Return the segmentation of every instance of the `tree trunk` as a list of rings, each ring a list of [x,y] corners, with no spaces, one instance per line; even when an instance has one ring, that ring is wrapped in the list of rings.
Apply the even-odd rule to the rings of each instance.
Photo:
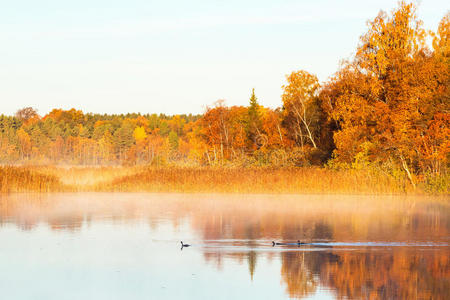
[[[414,189],[416,189],[416,184],[415,184],[410,171],[409,170],[408,166],[406,161],[402,155],[400,155],[400,158],[402,162],[402,165],[407,174],[408,177],[410,181],[413,186]]]

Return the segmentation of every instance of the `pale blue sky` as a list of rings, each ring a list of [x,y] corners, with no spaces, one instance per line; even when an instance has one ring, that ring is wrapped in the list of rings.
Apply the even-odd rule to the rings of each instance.
[[[276,107],[281,105],[280,97],[286,74],[295,70],[304,69],[317,75],[322,82],[337,70],[340,60],[351,56],[358,43],[359,36],[367,30],[366,21],[375,17],[380,10],[390,11],[397,6],[397,1],[380,0],[374,1],[344,0],[340,1],[310,0],[229,0],[225,1],[175,0],[156,1],[148,0],[79,0],[75,1],[53,0],[0,0],[0,113],[12,114],[19,108],[32,105],[43,115],[53,108],[78,108],[86,112],[113,113],[139,112],[144,113],[199,113],[218,99],[225,99],[228,105],[247,105],[251,89],[255,88],[261,105]],[[427,29],[434,29],[449,8],[448,1],[422,0],[419,6],[418,14]]]

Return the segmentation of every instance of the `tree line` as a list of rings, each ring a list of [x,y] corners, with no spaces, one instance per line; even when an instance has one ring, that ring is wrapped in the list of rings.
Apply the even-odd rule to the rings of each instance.
[[[21,163],[61,163],[86,165],[145,164],[171,163],[209,165],[255,165],[294,166],[325,165],[338,168],[373,168],[398,176],[407,176],[413,185],[424,176],[439,176],[447,174],[450,152],[450,42],[450,13],[445,14],[435,32],[426,31],[417,16],[415,4],[403,2],[391,13],[380,12],[376,18],[369,22],[367,32],[363,35],[353,57],[342,62],[338,71],[327,81],[321,84],[316,76],[304,70],[292,72],[287,78],[283,90],[281,107],[275,109],[260,106],[253,89],[247,106],[227,106],[221,99],[201,115],[175,115],[137,114],[113,115],[84,113],[75,109],[67,110],[55,109],[44,116],[39,116],[33,108],[20,109],[15,116],[0,116],[0,162],[4,164]]]

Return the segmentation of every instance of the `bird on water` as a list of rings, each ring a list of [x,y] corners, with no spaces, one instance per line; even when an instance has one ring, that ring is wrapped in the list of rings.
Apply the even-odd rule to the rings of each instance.
[[[272,246],[279,245],[286,245],[286,243],[283,243],[272,241]]]
[[[272,246],[279,245],[298,245],[298,246],[302,245],[306,245],[307,243],[302,242],[299,240],[295,243],[284,243],[272,241]]]
[[[181,246],[182,248],[185,247],[189,247],[192,245],[188,244],[184,244],[182,240],[181,242]]]

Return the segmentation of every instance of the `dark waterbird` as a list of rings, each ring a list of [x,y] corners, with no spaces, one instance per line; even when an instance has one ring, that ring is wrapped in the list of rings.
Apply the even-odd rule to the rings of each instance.
[[[189,244],[184,244],[182,240],[181,242],[181,248],[188,247],[192,246]]]
[[[286,243],[284,243],[272,241],[272,246],[279,245],[289,245]]]
[[[301,245],[305,245],[309,243],[300,242],[302,241],[299,240],[295,243],[285,243],[272,241],[272,246],[281,245],[296,245],[300,246]]]

